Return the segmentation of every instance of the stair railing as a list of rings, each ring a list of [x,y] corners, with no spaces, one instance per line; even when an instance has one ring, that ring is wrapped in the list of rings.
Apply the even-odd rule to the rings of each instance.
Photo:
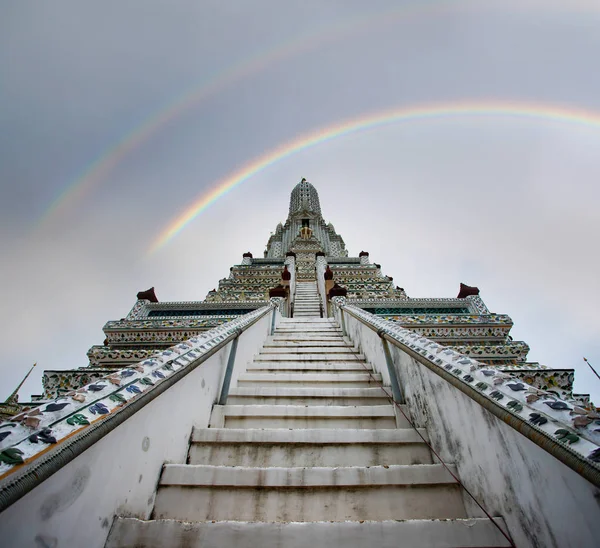
[[[535,389],[536,394],[548,400],[548,410],[533,405],[528,401],[526,389],[520,379],[501,372],[492,379],[493,368],[457,351],[400,326],[396,323],[379,317],[346,302],[345,297],[335,297],[331,300],[335,315],[342,327],[345,335],[357,339],[366,354],[376,347],[360,341],[361,331],[357,324],[361,324],[378,334],[384,344],[389,343],[443,379],[505,423],[520,433],[596,486],[600,488],[600,436],[591,429],[574,428],[564,411],[571,409],[573,404],[558,399],[556,395]],[[388,363],[397,375],[398,364],[393,362],[390,354]],[[402,396],[393,395],[397,404],[402,403]],[[348,317],[356,320],[353,326],[349,326]],[[569,446],[561,440],[568,435]]]
[[[15,448],[37,430],[44,429],[51,433],[54,445],[49,450],[45,443],[40,444],[38,453],[29,454],[25,465],[15,461],[14,470],[6,470],[0,484],[0,513],[81,454],[193,371],[233,340],[234,346],[230,352],[228,366],[232,371],[239,336],[271,312],[281,312],[286,303],[284,298],[271,298],[267,305],[162,351],[158,350],[155,356],[127,366],[87,385],[70,395],[87,394],[85,398],[73,398],[67,403],[46,402],[46,407],[35,427],[14,439],[6,438],[2,448],[3,452]],[[93,421],[81,419],[86,416],[99,416]]]
[[[323,318],[327,313],[327,299],[324,275],[327,266],[327,262],[323,254],[316,257],[315,273],[318,296],[319,296],[320,312],[320,317]]]

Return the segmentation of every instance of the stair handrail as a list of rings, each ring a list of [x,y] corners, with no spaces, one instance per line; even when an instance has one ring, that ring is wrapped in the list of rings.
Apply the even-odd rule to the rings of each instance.
[[[344,297],[334,297],[331,302],[346,335],[348,335],[344,314],[348,314],[377,333],[383,339],[397,347],[469,397],[487,410],[596,486],[600,488],[600,436],[591,430],[575,429],[559,415],[566,409],[572,409],[566,402],[545,391],[536,389],[536,393],[546,399],[557,403],[556,408],[543,409],[535,403],[528,403],[524,390],[507,392],[505,388],[510,382],[520,383],[520,379],[500,371],[497,377],[503,379],[502,384],[489,386],[490,378],[483,373],[489,366],[403,327],[392,321],[385,320],[348,303]],[[565,436],[565,430],[568,434],[576,436],[577,450],[571,445],[558,439],[556,435]]]
[[[317,289],[318,297],[319,295],[320,313],[321,317],[328,316],[327,307],[327,299],[324,276],[327,265],[327,262],[324,255],[319,255],[316,257],[315,272]]]
[[[14,463],[8,470],[4,470],[4,476],[0,481],[0,513],[74,459],[176,383],[268,314],[282,309],[285,299],[272,297],[267,305],[246,314],[157,353],[152,357],[113,372],[67,395],[47,401],[36,409],[46,408],[41,415],[31,409],[32,417],[43,417],[32,427],[22,426],[27,429],[18,437],[3,444],[2,452],[13,449],[33,435],[45,430],[47,435],[53,437],[53,441],[39,444],[39,450],[35,453],[27,455],[27,463]],[[91,411],[94,421],[90,424],[72,420],[87,410]],[[72,397],[86,393],[99,395],[83,402]],[[127,388],[136,386],[138,391],[127,394]],[[103,382],[101,391],[89,388]],[[13,423],[19,420],[17,416],[1,424]],[[150,379],[150,383],[140,382],[144,378]],[[126,383],[120,384],[120,379],[127,379]],[[120,395],[121,400],[110,397]],[[51,430],[60,424],[58,431]],[[109,412],[101,412],[104,407]]]
[[[289,292],[289,317],[293,319],[294,311],[294,306],[296,295],[296,290],[297,286],[296,281],[295,255],[291,254],[286,256],[284,264],[288,266],[288,269],[291,275],[290,277]]]

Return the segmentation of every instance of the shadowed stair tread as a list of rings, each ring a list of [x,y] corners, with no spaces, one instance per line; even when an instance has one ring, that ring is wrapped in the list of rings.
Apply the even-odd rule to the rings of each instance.
[[[364,361],[365,359],[364,355],[350,352],[340,353],[331,353],[327,352],[312,354],[314,353],[295,352],[297,353],[262,353],[257,355],[254,359],[254,363],[258,362],[299,361],[303,362],[308,361],[330,361],[334,360],[339,361]]]
[[[341,337],[343,340],[343,333],[339,332],[333,332],[333,337],[331,332],[327,331],[327,332],[320,331],[309,334],[311,338],[321,339],[325,339],[329,341],[339,340]],[[266,340],[266,343],[270,343],[273,339],[275,337],[285,338],[287,340],[294,340],[294,337],[303,337],[303,339],[308,338],[308,334],[302,331],[291,331],[288,333],[274,333],[273,337],[270,337]]]
[[[423,443],[422,439],[414,429],[410,428],[388,429],[307,429],[258,429],[194,428],[192,435],[192,443],[243,443],[276,444],[288,443],[297,445],[306,444],[312,445],[317,444],[394,444]],[[418,429],[421,435],[428,439],[425,429]]]
[[[300,397],[304,396],[325,397],[375,397],[373,398],[387,397],[385,392],[380,387],[358,388],[343,387],[339,388],[333,387],[288,387],[264,386],[262,387],[237,387],[230,390],[229,395],[260,396],[296,396]]]
[[[358,362],[354,364],[349,364],[341,362],[308,362],[304,363],[300,362],[261,362],[255,366],[249,367],[248,372],[290,373],[308,374],[312,372],[318,373],[322,372],[326,372],[334,374],[353,373],[365,372],[365,368]]]
[[[381,382],[382,379],[381,374],[373,373],[284,373],[278,372],[276,373],[244,373],[239,376],[239,381],[245,381],[286,382],[290,381],[307,382]]]
[[[285,488],[302,487],[347,487],[456,484],[455,480],[444,466],[439,464],[400,465],[361,467],[300,467],[294,468],[272,467],[266,468],[176,464],[168,464],[164,466],[159,485],[184,485],[188,486]],[[456,468],[451,464],[449,468],[456,474]]]
[[[297,352],[304,349],[314,352],[353,352],[358,348],[351,345],[342,339],[331,340],[327,339],[323,339],[319,342],[311,340],[298,340],[291,339],[284,341],[267,341],[262,348],[261,353],[282,352]]]
[[[309,522],[288,522],[279,523],[224,521],[195,523],[176,520],[141,521],[135,518],[118,518],[111,529],[106,548],[128,548],[132,546],[143,546],[147,548],[161,548],[165,546],[185,546],[189,548],[221,548],[233,546],[237,548],[272,548],[285,546],[285,548],[328,547],[362,548],[366,547],[389,548],[489,548],[503,548],[511,546],[488,518],[439,520]],[[495,518],[496,523],[506,529],[503,518]]]
[[[344,406],[292,405],[234,405],[214,406],[222,408],[224,416],[265,417],[321,417],[330,418],[341,417],[352,418],[375,417],[395,417],[394,406],[389,405]]]

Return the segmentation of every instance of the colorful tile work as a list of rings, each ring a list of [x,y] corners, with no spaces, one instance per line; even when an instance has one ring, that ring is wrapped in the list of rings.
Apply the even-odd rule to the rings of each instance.
[[[80,430],[88,428],[126,406],[133,400],[140,398],[179,371],[189,367],[217,345],[280,305],[280,299],[272,299],[269,305],[233,320],[226,325],[220,326],[172,347],[155,353],[152,357],[122,370],[113,371],[80,388],[61,395],[53,401],[48,401],[35,408],[19,414],[0,424],[0,476],[13,470],[16,465],[30,462],[46,450],[49,445],[62,443]]]
[[[337,297],[332,300],[334,307],[347,310],[380,333],[384,333],[423,358],[429,361],[433,367],[452,375],[460,382],[469,385],[509,412],[515,417],[536,427],[541,435],[557,442],[567,444],[582,458],[592,463],[600,462],[600,415],[590,403],[572,398],[564,400],[551,391],[541,389],[523,382],[517,377],[486,365],[457,351],[402,327],[396,322],[391,322],[347,303],[345,298]]]

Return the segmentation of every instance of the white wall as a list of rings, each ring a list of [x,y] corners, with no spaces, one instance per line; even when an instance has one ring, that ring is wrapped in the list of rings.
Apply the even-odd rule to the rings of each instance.
[[[212,407],[219,395],[231,344],[229,343],[91,447],[0,514],[0,545],[14,547],[103,547],[115,515],[148,519],[153,507],[157,483],[164,463],[182,463],[186,461],[192,427],[207,427]],[[242,333],[239,339],[232,385],[263,344],[271,325],[272,311]]]
[[[492,515],[504,517],[517,547],[572,548],[594,547],[600,545],[600,490],[539,446],[493,415],[472,399],[394,345],[388,344],[403,393],[416,426],[426,428],[433,446],[445,462],[457,464],[460,479]],[[389,384],[389,377],[381,340],[377,333],[345,312],[345,324],[352,340],[359,345],[369,361]],[[480,517],[484,515],[465,493],[465,504],[472,517]]]

